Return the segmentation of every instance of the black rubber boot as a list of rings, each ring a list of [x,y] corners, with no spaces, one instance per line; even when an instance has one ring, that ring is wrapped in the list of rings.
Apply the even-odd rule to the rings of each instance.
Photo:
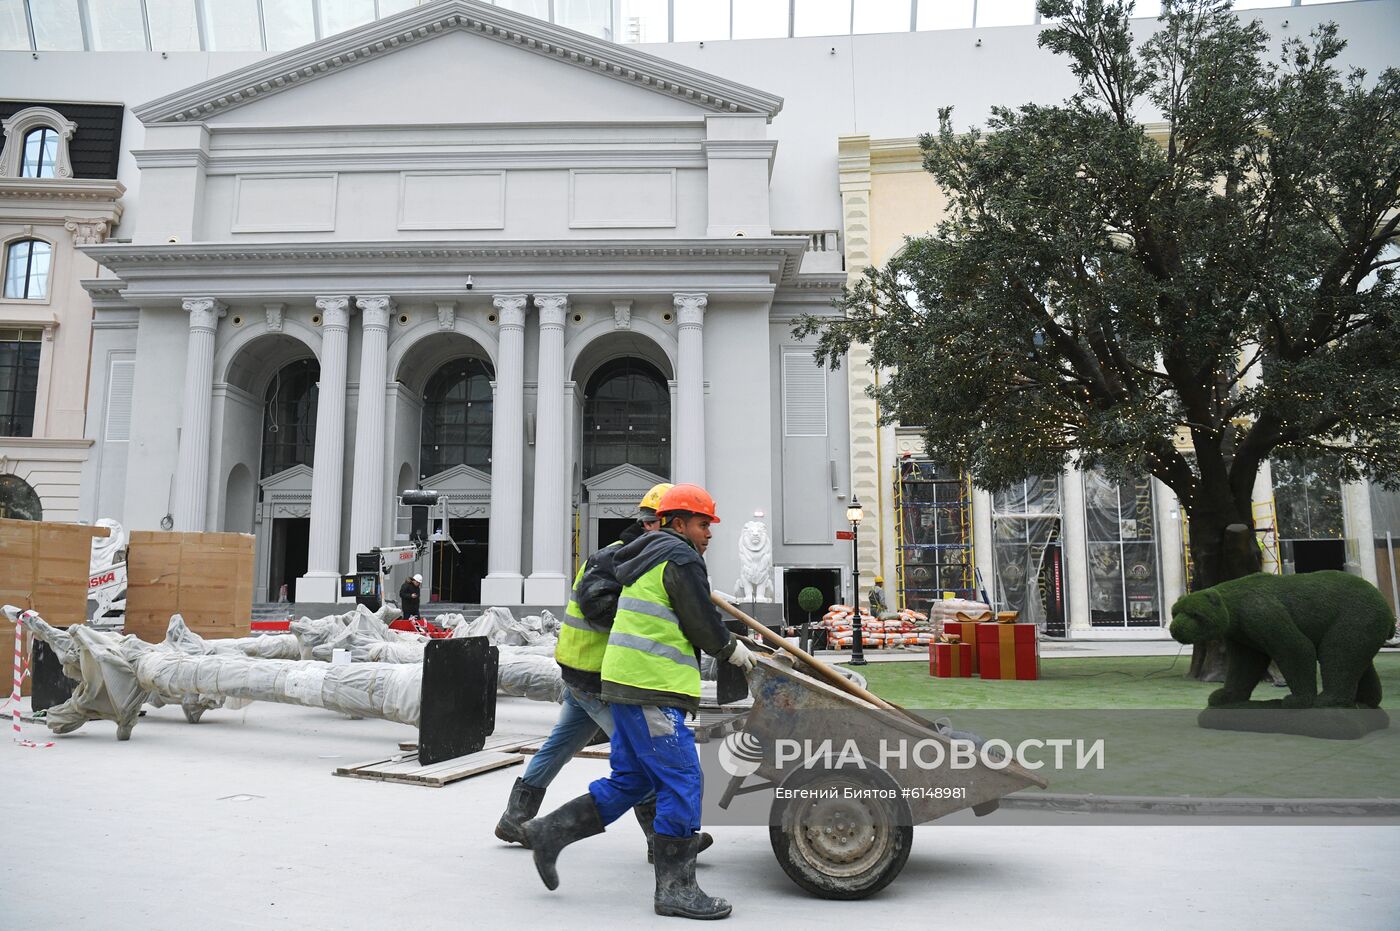
[[[733,907],[725,899],[709,896],[696,884],[695,873],[696,858],[700,845],[700,835],[684,838],[657,834],[655,838],[655,871],[656,879],[654,910],[659,915],[705,920],[721,919],[729,916]]]
[[[634,813],[639,824],[646,835],[647,843],[647,863],[654,863],[654,822],[656,814],[656,804],[654,800],[642,803],[634,807]],[[703,831],[698,834],[700,841],[698,850],[702,852],[712,846],[713,842],[712,836]]]
[[[521,778],[517,778],[512,788],[507,807],[499,820],[494,833],[501,841],[529,846],[523,830],[523,824],[536,816],[541,806],[546,790],[526,784]]]
[[[558,889],[559,881],[556,866],[557,857],[564,847],[574,842],[604,832],[604,825],[591,795],[585,794],[568,802],[550,814],[525,823],[526,846],[532,850],[537,871],[548,890]]]

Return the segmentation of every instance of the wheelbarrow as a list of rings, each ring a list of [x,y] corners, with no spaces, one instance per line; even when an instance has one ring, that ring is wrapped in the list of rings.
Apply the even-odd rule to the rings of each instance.
[[[1007,759],[990,766],[982,754],[975,755],[970,765],[953,766],[953,740],[965,739],[870,694],[826,681],[835,670],[796,649],[788,650],[802,659],[789,663],[786,657],[761,656],[747,679],[754,704],[746,714],[717,731],[750,762],[742,774],[732,775],[718,804],[726,809],[737,795],[774,789],[769,821],[770,843],[781,868],[797,885],[813,895],[829,899],[858,899],[874,894],[894,880],[908,861],[914,826],[969,808],[979,817],[996,811],[1000,798],[1030,786],[1047,787],[1047,780]],[[829,740],[840,756],[815,765],[780,765],[775,750],[780,740],[813,746]],[[934,751],[917,757],[931,765],[900,765],[892,772],[883,765],[888,747],[917,745]],[[781,640],[753,621],[770,643]],[[942,745],[941,757],[932,743]]]

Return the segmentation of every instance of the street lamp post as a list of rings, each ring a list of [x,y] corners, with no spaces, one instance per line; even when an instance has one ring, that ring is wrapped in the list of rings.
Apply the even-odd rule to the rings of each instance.
[[[853,604],[854,611],[853,626],[853,647],[850,665],[857,666],[868,664],[863,652],[863,636],[859,588],[858,541],[858,527],[863,517],[863,510],[858,500],[853,494],[847,513],[847,518],[850,523],[852,532]]]

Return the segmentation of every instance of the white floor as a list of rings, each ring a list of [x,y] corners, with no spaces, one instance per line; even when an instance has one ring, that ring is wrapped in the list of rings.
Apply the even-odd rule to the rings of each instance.
[[[519,766],[435,789],[333,777],[334,766],[374,758],[415,733],[402,726],[283,706],[255,705],[241,712],[213,711],[192,727],[173,708],[150,712],[127,743],[117,743],[113,724],[95,723],[41,751],[0,744],[0,817],[11,851],[0,873],[0,929],[444,928],[652,928],[651,877],[636,825],[629,819],[563,854],[560,891],[548,893],[538,881],[526,851],[501,846],[490,834]],[[975,926],[981,928],[1394,928],[1400,905],[1394,870],[1400,859],[1400,827],[999,827],[921,826],[905,872],[878,897],[850,904],[811,899],[790,882],[775,863],[764,828],[716,828],[717,845],[703,856],[699,879],[708,892],[729,897],[736,907],[728,928]],[[498,733],[545,733],[554,707],[504,698],[498,710]],[[546,800],[546,811],[585,789],[607,764],[577,759],[564,772]],[[28,724],[27,737],[47,733]]]

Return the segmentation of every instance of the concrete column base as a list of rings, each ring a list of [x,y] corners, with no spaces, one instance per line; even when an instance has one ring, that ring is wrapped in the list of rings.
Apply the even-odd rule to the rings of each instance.
[[[541,573],[524,579],[524,604],[548,604],[567,605],[569,599],[570,581],[562,575]]]
[[[500,574],[483,578],[481,584],[481,604],[488,606],[518,606],[525,603],[522,594],[522,576],[515,574]]]
[[[296,593],[298,602],[335,603],[340,600],[340,576],[323,573],[309,573],[297,579]]]

